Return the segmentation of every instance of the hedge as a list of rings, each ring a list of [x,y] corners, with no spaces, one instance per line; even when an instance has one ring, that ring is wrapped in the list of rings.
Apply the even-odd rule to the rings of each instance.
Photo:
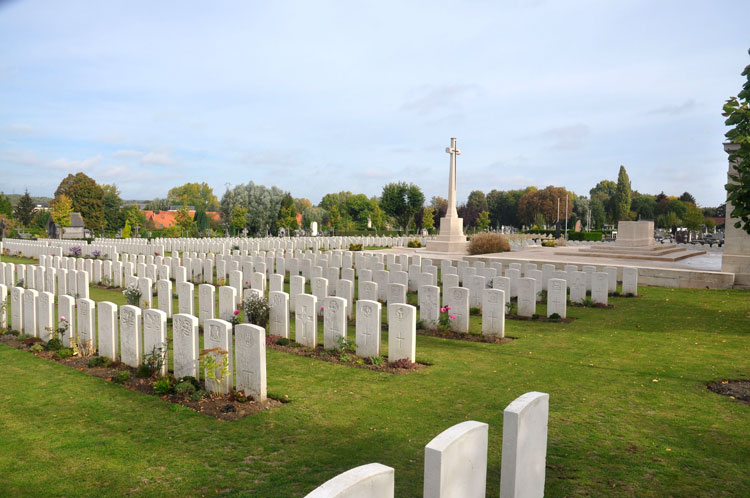
[[[602,241],[602,231],[592,231],[590,232],[570,232],[568,235],[568,240],[573,241]]]

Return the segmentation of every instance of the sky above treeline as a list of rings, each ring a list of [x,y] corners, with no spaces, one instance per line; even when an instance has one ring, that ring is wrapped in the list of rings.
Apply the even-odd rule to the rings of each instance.
[[[317,203],[324,194],[344,190],[378,196],[389,181],[418,183],[428,197],[447,194],[449,156],[444,152],[452,137],[458,137],[458,200],[465,200],[471,190],[504,190],[555,184],[584,196],[601,179],[617,180],[619,165],[625,165],[635,191],[676,195],[689,191],[703,207],[724,202],[727,167],[721,106],[742,87],[741,70],[749,63],[748,0],[713,2],[685,0],[603,1],[488,0],[411,2],[373,1],[300,2],[84,1],[0,1],[0,191],[50,197],[64,176],[81,170],[101,183],[116,183],[125,199],[165,198],[169,188],[189,182],[208,182],[220,198],[227,187],[248,181],[278,187]]]

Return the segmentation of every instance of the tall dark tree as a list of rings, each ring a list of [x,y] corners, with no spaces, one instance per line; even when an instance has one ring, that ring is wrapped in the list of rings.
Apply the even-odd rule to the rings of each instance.
[[[83,218],[85,226],[90,229],[97,230],[103,229],[105,225],[105,220],[102,200],[104,195],[104,190],[93,179],[81,172],[75,175],[69,174],[66,178],[62,180],[55,193],[55,197],[64,194],[71,198],[74,212],[79,212]]]
[[[614,213],[614,221],[616,222],[629,219],[632,192],[631,188],[631,184],[625,168],[621,164],[618,175],[618,179],[613,201]]]
[[[746,65],[742,74],[746,79],[738,95],[727,100],[723,108],[723,114],[726,118],[725,125],[732,127],[725,135],[730,143],[729,150],[729,159],[733,166],[729,173],[730,181],[725,187],[728,193],[727,200],[727,206],[732,208],[729,215],[739,220],[733,225],[750,234],[750,65]]]
[[[27,189],[23,196],[22,195],[14,209],[14,218],[25,227],[28,227],[32,222],[34,215],[33,211],[35,206],[33,201]]]
[[[194,220],[196,225],[197,231],[205,235],[210,226],[210,222],[205,210],[201,208],[195,211]]]
[[[384,185],[381,200],[381,207],[386,214],[394,218],[398,224],[406,232],[408,229],[409,223],[413,221],[414,217],[424,204],[424,195],[419,187],[413,184],[408,184],[404,182],[395,182]]]
[[[4,193],[0,193],[0,214],[3,214],[9,217],[13,214],[13,207],[11,202],[9,198]]]
[[[697,204],[696,200],[693,195],[686,191],[679,198],[680,201],[684,202],[691,203],[697,206]]]
[[[103,194],[102,199],[102,206],[105,224],[105,229],[111,231],[117,231],[122,225],[120,221],[120,211],[122,204],[122,200],[120,197],[120,193],[115,184],[102,185]]]

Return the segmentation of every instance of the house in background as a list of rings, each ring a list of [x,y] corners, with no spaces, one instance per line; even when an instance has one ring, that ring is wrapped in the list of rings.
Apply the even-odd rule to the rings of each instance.
[[[177,210],[160,211],[144,210],[143,212],[146,218],[147,225],[151,226],[155,229],[161,229],[177,225],[176,224],[176,218]],[[205,213],[212,222],[218,222],[220,218],[220,213],[216,212],[209,212],[211,211]],[[196,210],[189,211],[190,216],[194,218]]]

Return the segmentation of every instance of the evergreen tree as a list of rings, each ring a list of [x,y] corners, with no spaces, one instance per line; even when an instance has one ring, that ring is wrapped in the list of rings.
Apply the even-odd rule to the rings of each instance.
[[[624,166],[621,165],[619,170],[616,190],[614,196],[614,211],[615,219],[612,221],[628,220],[630,211],[631,199],[632,193],[630,181]]]
[[[205,235],[210,226],[210,223],[207,215],[204,209],[200,208],[195,212],[194,219],[197,229],[197,230]]]
[[[22,226],[26,227],[31,224],[33,217],[33,210],[35,206],[33,201],[27,189],[24,195],[19,200],[14,209],[14,217]]]
[[[13,210],[12,204],[9,198],[4,193],[0,193],[0,214],[4,214],[8,217],[12,216]]]

